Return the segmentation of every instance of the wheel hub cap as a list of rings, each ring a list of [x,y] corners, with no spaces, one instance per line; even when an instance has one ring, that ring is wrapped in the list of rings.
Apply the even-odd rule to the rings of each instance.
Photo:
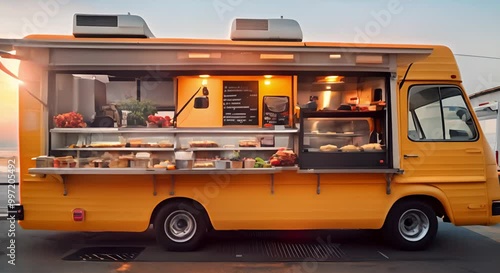
[[[195,218],[190,212],[182,210],[172,212],[165,221],[164,225],[164,229],[165,233],[169,239],[175,242],[180,243],[187,242],[195,235],[197,227]]]
[[[407,240],[412,242],[416,242],[422,240],[427,234],[429,230],[430,222],[428,218],[425,213],[420,210],[412,209],[407,211],[400,217],[398,227],[399,225],[399,231],[402,237]]]

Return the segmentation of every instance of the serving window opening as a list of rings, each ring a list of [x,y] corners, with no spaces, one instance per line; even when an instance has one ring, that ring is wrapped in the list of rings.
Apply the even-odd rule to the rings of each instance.
[[[390,156],[391,148],[388,99],[388,75],[380,74],[333,74],[327,74],[298,77],[298,99],[300,103],[296,106],[297,124],[300,128],[299,147],[299,153],[300,168],[305,169],[373,168],[388,168],[392,165]]]

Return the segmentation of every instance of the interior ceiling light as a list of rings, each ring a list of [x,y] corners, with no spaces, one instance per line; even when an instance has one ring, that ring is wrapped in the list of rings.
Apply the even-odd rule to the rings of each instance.
[[[331,59],[340,59],[342,57],[341,54],[330,54],[329,57]]]
[[[221,58],[221,53],[203,53],[192,52],[188,53],[188,58],[191,59],[217,59]]]
[[[343,83],[344,78],[341,76],[327,76],[323,77],[318,77],[316,81],[318,83],[325,83],[329,84],[334,83]]]
[[[267,60],[293,60],[294,58],[294,54],[260,54],[260,59]]]

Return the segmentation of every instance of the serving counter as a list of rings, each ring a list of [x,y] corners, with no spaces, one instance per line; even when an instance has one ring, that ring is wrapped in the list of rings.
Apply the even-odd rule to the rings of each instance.
[[[170,176],[171,186],[170,195],[175,195],[175,177],[179,175],[260,175],[270,175],[270,180],[271,194],[274,194],[274,174],[283,172],[284,171],[297,171],[299,167],[273,167],[271,168],[250,168],[228,169],[205,168],[172,170],[149,168],[30,168],[28,173],[35,175],[39,175],[43,177],[50,175],[52,176],[61,182],[63,186],[63,195],[66,196],[68,194],[66,184],[67,182],[64,176],[71,175],[142,175],[151,176],[151,180],[153,187],[153,195],[157,196],[157,184],[156,180],[158,175]]]

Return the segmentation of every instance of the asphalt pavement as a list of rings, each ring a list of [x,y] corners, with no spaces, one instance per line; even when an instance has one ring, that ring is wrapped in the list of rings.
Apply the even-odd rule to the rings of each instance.
[[[497,272],[500,267],[500,244],[498,240],[500,225],[489,227],[456,227],[447,223],[440,223],[437,239],[432,247],[426,251],[408,252],[393,249],[382,243],[377,232],[357,230],[334,231],[270,232],[265,231],[253,232],[213,232],[203,248],[196,252],[177,253],[165,251],[156,244],[152,230],[140,233],[98,233],[76,232],[38,231],[25,230],[5,220],[0,222],[0,273],[35,273],[140,272],[304,272],[310,273],[335,272],[417,272],[490,273]],[[95,260],[91,255],[97,250],[112,248],[127,251],[138,249],[132,261],[124,261],[109,259],[97,253]],[[67,259],[72,256],[81,258],[74,261]],[[78,251],[93,250],[83,255]],[[15,236],[9,236],[9,228]],[[14,257],[15,265],[11,265]]]

